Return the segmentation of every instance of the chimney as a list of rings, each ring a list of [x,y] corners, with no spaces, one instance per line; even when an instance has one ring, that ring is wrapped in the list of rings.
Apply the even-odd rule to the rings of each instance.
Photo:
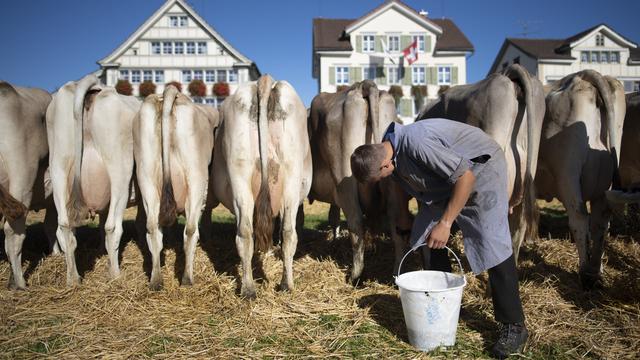
[[[428,16],[428,12],[424,10],[420,10],[419,14],[424,17],[427,18]]]

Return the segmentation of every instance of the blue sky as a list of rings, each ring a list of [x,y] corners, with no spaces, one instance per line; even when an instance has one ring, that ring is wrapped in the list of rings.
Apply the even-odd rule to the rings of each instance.
[[[98,68],[96,61],[110,53],[144,22],[165,0],[0,0],[0,32],[1,36],[0,79],[19,85],[40,87],[52,91],[69,80],[75,80]],[[383,0],[267,0],[243,1],[187,0],[198,13],[238,50],[257,63],[262,72],[291,82],[307,106],[317,91],[317,81],[311,77],[311,27],[313,17],[338,18],[357,18],[380,4]],[[505,37],[522,37],[523,24],[528,24],[530,38],[564,38],[603,22],[632,41],[640,43],[640,0],[579,1],[575,0],[499,1],[483,0],[434,0],[430,1],[406,0],[407,4],[418,10],[425,8],[433,18],[447,17],[453,19],[475,46],[475,54],[468,59],[468,82],[475,82],[485,77]]]

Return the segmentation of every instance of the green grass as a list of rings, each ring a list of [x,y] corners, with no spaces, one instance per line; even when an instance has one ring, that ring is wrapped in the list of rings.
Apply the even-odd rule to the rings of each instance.
[[[161,354],[167,353],[168,348],[170,348],[177,340],[168,336],[160,335],[156,335],[151,338],[148,343],[146,352],[145,352],[147,356],[151,357],[156,355]]]
[[[39,340],[35,342],[31,343],[26,347],[29,352],[40,354],[51,354],[67,346],[71,343],[71,339],[69,336],[59,335],[55,335],[45,339]]]

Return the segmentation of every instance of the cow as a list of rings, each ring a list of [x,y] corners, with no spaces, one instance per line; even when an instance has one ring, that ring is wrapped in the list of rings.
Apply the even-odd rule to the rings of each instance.
[[[104,230],[106,248],[110,262],[109,271],[111,278],[119,277],[118,251],[122,230],[123,215],[129,198],[129,188],[133,172],[133,146],[132,129],[133,119],[140,107],[140,102],[136,97],[118,94],[114,88],[102,86],[95,75],[91,74],[76,82],[68,82],[55,93],[46,113],[47,135],[50,148],[49,155],[50,173],[53,196],[58,215],[57,239],[65,255],[67,266],[66,281],[70,286],[79,284],[81,280],[77,270],[75,259],[76,240],[74,230],[90,215],[100,214],[100,225]]]
[[[265,252],[272,246],[273,218],[279,215],[281,222],[283,273],[280,285],[282,291],[293,290],[293,257],[297,246],[296,219],[298,208],[310,190],[312,165],[307,129],[306,109],[293,87],[287,81],[275,81],[270,75],[263,75],[256,81],[240,85],[234,94],[227,98],[221,106],[221,124],[217,131],[214,148],[214,163],[210,177],[213,190],[207,209],[211,209],[221,203],[235,215],[237,228],[236,245],[242,264],[241,297],[252,298],[256,296],[252,272],[252,259],[254,251],[254,237],[257,250]]]
[[[212,151],[214,143],[214,131],[219,122],[217,109],[210,106],[195,104],[186,96],[180,93],[176,87],[168,85],[161,96],[153,94],[146,97],[133,124],[134,157],[136,166],[136,176],[146,216],[146,233],[147,243],[152,255],[151,289],[158,290],[163,284],[160,266],[160,256],[163,246],[163,235],[161,226],[171,226],[175,221],[177,212],[184,213],[186,218],[184,233],[185,269],[182,280],[182,285],[191,285],[193,281],[193,263],[196,245],[199,238],[198,224],[206,199],[209,180],[209,165],[212,159]]]
[[[640,189],[640,92],[626,94],[626,111],[621,142],[620,161],[620,172],[621,188],[636,191]]]
[[[321,93],[312,100],[309,119],[309,132],[313,163],[313,180],[309,197],[311,201],[316,200],[331,204],[330,223],[337,224],[341,208],[345,214],[352,244],[353,260],[350,276],[350,281],[355,284],[360,277],[364,268],[364,213],[369,223],[377,223],[386,207],[390,223],[390,230],[394,244],[397,267],[405,245],[396,225],[405,230],[411,229],[410,215],[407,204],[409,198],[394,180],[386,179],[373,185],[360,184],[352,175],[350,161],[351,156],[357,147],[364,144],[380,143],[387,127],[397,118],[394,98],[385,91],[379,91],[374,82],[366,80],[354,84],[347,89],[336,93]]]
[[[5,250],[11,266],[11,273],[8,286],[11,289],[25,289],[26,285],[23,274],[21,260],[23,242],[26,237],[26,217],[28,209],[37,210],[47,207],[45,219],[45,231],[49,239],[50,250],[56,255],[59,251],[54,234],[55,230],[55,209],[50,198],[47,198],[45,187],[45,174],[47,167],[48,146],[44,119],[46,110],[51,100],[51,95],[42,89],[13,86],[6,82],[0,80],[0,126],[3,130],[3,134],[0,138],[0,217],[4,218]]]
[[[562,202],[567,212],[570,231],[578,249],[580,279],[584,289],[591,289],[597,284],[600,277],[604,240],[608,225],[610,210],[604,194],[611,187],[620,188],[618,167],[625,110],[625,100],[622,85],[615,79],[592,70],[585,70],[567,76],[554,83],[546,97],[546,112],[543,126],[536,186],[539,197],[549,201],[555,197]],[[590,213],[587,209],[586,201],[590,202]]]
[[[536,218],[537,214],[534,179],[536,173],[541,132],[545,109],[543,87],[539,80],[530,75],[527,70],[517,64],[513,64],[501,73],[494,73],[478,83],[452,87],[441,94],[439,100],[431,103],[418,114],[415,121],[430,118],[447,118],[479,127],[495,140],[505,152],[508,170],[508,185],[510,200],[510,212],[509,219],[512,235],[514,256],[517,262],[520,246],[525,238],[532,239],[537,236]]]

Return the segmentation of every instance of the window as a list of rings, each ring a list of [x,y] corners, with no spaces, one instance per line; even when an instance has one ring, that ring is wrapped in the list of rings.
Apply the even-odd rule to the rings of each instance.
[[[156,70],[155,73],[155,82],[158,83],[164,83],[164,71],[162,70]]]
[[[198,46],[197,50],[198,54],[207,54],[207,43],[205,42],[198,42]]]
[[[398,84],[399,82],[399,68],[397,67],[390,67],[386,70],[388,70],[388,83],[389,85]]]
[[[133,50],[132,48],[132,52],[134,56],[137,56],[138,54],[138,49],[134,48]]]
[[[203,80],[203,71],[201,70],[194,70],[193,75],[193,79],[196,80]]]
[[[374,43],[375,39],[374,35],[364,35],[363,37],[362,50],[364,52],[374,52]]]
[[[448,66],[439,66],[438,69],[438,85],[450,85],[451,83],[451,68]]]
[[[418,52],[425,52],[425,39],[423,35],[415,35],[412,37],[412,41],[417,43],[417,48]]]
[[[153,71],[151,70],[144,70],[143,73],[143,81],[152,81],[153,79]]]
[[[517,56],[515,59],[514,57],[513,64],[520,64],[520,56]]]
[[[210,106],[215,107],[216,105],[216,100],[217,99],[208,97],[206,98],[205,99],[205,104]]]
[[[336,84],[341,85],[345,85],[349,83],[349,71],[348,67],[336,67]]]
[[[192,74],[191,70],[183,70],[182,73],[182,82],[186,84],[192,81]]]
[[[611,52],[610,55],[610,62],[613,63],[619,63],[619,52]]]
[[[362,75],[363,80],[375,80],[376,72],[376,67],[370,66],[368,67],[363,67],[363,77]]]
[[[179,26],[182,27],[186,27],[188,23],[188,17],[186,16],[180,16],[179,21],[180,19]]]
[[[184,43],[182,42],[175,42],[174,45],[174,53],[177,54],[183,54],[184,52]]]
[[[633,84],[633,92],[639,92],[640,90],[640,81],[634,81]]]
[[[227,82],[227,74],[226,70],[217,70],[216,74],[217,76],[217,82]]]
[[[178,27],[178,17],[176,16],[170,16],[170,26],[173,27]]]
[[[193,97],[192,99],[194,103],[198,104],[202,104],[204,103],[204,99],[201,97]]]
[[[588,63],[589,61],[589,52],[587,51],[582,51],[581,54],[581,62],[584,63]]]
[[[152,42],[151,45],[152,49],[151,53],[155,55],[161,54],[161,46],[160,42]]]
[[[423,67],[413,67],[412,70],[412,83],[415,85],[422,85],[426,84],[426,75],[425,68]]]
[[[608,61],[609,59],[608,52],[601,52],[600,55],[600,62],[603,63],[607,63],[610,61]]]
[[[216,103],[218,107],[222,105],[222,104],[225,99],[226,98],[221,97],[217,97],[216,99]]]
[[[399,36],[395,35],[391,35],[389,36],[388,37],[388,51],[391,52],[398,52],[399,50],[400,45],[398,44],[400,43]]]
[[[237,70],[233,69],[228,71],[228,80],[230,83],[234,83],[238,81],[238,75]]]
[[[596,46],[604,46],[604,36],[601,34],[597,34],[595,39],[596,41]]]
[[[187,42],[186,45],[187,54],[195,54],[195,42]]]
[[[129,71],[127,70],[120,70],[119,75],[119,79],[122,80],[129,80]]]
[[[164,42],[163,45],[163,53],[166,54],[172,54],[172,42]]]
[[[213,70],[206,70],[205,75],[205,81],[209,83],[211,83],[215,82],[215,71]]]
[[[132,70],[131,73],[131,82],[134,83],[140,83],[140,71],[138,70]]]
[[[590,62],[593,63],[597,63],[598,61],[598,52],[591,52],[590,55]]]

